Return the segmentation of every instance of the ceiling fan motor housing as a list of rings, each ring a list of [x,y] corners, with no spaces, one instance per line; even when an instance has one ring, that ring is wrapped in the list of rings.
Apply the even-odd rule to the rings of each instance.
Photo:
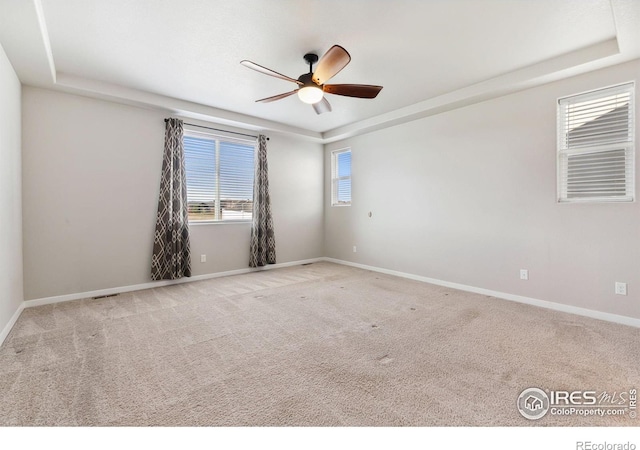
[[[299,82],[303,83],[304,87],[310,87],[308,86],[315,87],[319,87],[312,79],[312,73],[306,73],[297,78]]]

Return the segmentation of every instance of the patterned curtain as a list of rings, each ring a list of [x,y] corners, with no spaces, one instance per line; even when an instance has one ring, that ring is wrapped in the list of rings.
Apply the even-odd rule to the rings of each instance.
[[[254,267],[263,266],[276,263],[275,238],[272,214],[271,209],[268,182],[267,149],[265,135],[259,135],[258,140],[258,149],[256,154],[255,165],[253,206],[250,248],[250,257],[249,266]]]
[[[153,251],[151,274],[153,280],[168,279],[174,279],[191,276],[187,197],[184,158],[183,133],[183,122],[177,118],[166,119],[164,153]]]

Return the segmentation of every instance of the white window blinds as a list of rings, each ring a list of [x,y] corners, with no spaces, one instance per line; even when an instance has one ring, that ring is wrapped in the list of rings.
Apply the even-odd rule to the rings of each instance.
[[[351,151],[347,149],[332,152],[332,206],[347,206],[351,204]]]
[[[252,215],[254,166],[255,142],[246,140],[229,138],[200,133],[185,131],[184,144],[189,221],[237,221],[250,220]]]
[[[560,202],[573,201],[634,201],[634,141],[635,137],[634,108],[634,84],[630,83],[583,94],[560,99],[558,105],[558,198]]]

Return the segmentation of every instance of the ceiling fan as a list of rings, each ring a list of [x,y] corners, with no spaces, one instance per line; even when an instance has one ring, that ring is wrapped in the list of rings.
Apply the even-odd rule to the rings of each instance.
[[[282,99],[297,93],[301,101],[312,105],[318,115],[332,110],[331,106],[323,94],[326,93],[351,97],[372,99],[376,97],[383,86],[355,84],[324,84],[343,69],[352,60],[349,54],[342,46],[334,45],[325,53],[319,61],[317,54],[309,53],[303,56],[309,67],[309,73],[301,74],[297,80],[247,60],[240,61],[244,66],[264,74],[292,82],[298,85],[297,89],[281,94],[257,100],[255,101],[266,103]],[[314,72],[312,65],[318,63]]]

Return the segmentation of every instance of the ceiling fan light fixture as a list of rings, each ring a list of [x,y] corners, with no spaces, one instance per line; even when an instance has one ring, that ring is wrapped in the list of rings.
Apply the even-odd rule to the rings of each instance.
[[[322,100],[323,96],[323,90],[316,86],[305,86],[298,89],[297,93],[300,100],[305,103],[310,104],[314,104]]]

